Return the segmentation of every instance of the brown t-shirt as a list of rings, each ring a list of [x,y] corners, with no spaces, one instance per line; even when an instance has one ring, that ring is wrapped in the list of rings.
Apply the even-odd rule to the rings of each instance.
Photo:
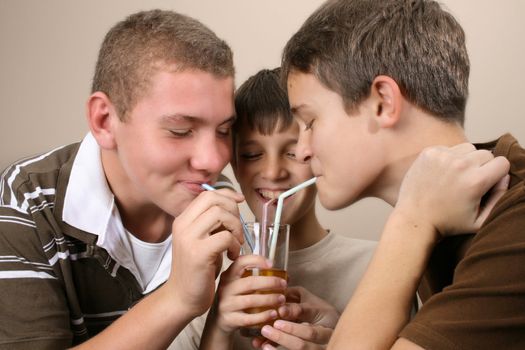
[[[423,279],[421,291],[424,304],[416,316],[402,331],[400,335],[427,349],[525,349],[525,151],[511,135],[507,134],[496,141],[476,146],[482,149],[491,149],[496,156],[505,156],[511,162],[509,190],[500,200],[477,234],[445,241],[436,249],[429,263],[429,270]]]

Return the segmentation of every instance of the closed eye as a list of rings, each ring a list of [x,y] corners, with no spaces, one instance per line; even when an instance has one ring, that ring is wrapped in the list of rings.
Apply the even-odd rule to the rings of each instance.
[[[231,127],[226,127],[228,128],[223,128],[217,129],[217,134],[221,137],[229,137],[231,133]]]
[[[192,130],[191,129],[187,129],[175,130],[171,129],[173,130],[170,130],[171,134],[175,136],[176,137],[181,138],[190,136],[192,134]]]
[[[262,153],[254,152],[245,152],[240,154],[240,157],[245,160],[255,160],[259,159],[262,155]]]

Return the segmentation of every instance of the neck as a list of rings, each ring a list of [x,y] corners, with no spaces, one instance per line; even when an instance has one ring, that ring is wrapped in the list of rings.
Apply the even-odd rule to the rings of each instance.
[[[318,242],[326,236],[327,232],[320,224],[315,214],[315,202],[311,206],[303,216],[290,227],[290,250],[297,250],[306,248]]]
[[[432,146],[442,145],[450,147],[461,143],[468,142],[462,127],[454,123],[446,123],[426,114],[422,115],[420,114],[416,116],[408,116],[409,120],[405,120],[405,125],[411,125],[408,127],[401,125],[395,130],[389,131],[390,135],[385,138],[386,142],[385,150],[388,150],[385,157],[385,166],[378,178],[381,180],[372,187],[367,195],[377,197],[394,206],[397,201],[401,184],[407,171],[423,149]]]
[[[166,213],[157,206],[142,195],[142,193],[126,175],[119,162],[115,153],[111,151],[102,150],[101,155],[102,163],[108,184],[115,198],[115,201],[124,227],[136,237],[143,241],[151,243],[156,243],[164,241],[170,235],[173,218]]]

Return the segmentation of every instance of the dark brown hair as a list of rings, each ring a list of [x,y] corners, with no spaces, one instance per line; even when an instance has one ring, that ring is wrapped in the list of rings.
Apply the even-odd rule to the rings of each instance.
[[[281,85],[280,76],[280,68],[276,68],[272,70],[265,69],[260,71],[246,80],[237,90],[235,94],[235,106],[237,118],[233,128],[236,134],[242,126],[247,126],[250,130],[254,130],[264,135],[269,135],[278,129],[285,130],[292,124],[293,120],[286,92]]]
[[[310,16],[299,30],[288,42],[284,50],[282,60],[283,80],[294,70],[315,75],[323,85],[342,96],[347,112],[351,113],[370,93],[371,82],[379,75],[388,75],[397,82],[405,98],[423,110],[445,121],[456,122],[463,125],[466,102],[468,94],[469,61],[466,49],[464,31],[452,15],[442,9],[437,2],[430,0],[332,0],[325,3]]]

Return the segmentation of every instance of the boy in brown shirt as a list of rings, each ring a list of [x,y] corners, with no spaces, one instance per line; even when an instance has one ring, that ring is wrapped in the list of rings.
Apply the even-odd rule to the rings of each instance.
[[[433,1],[407,1],[337,0],[327,2],[313,14],[287,44],[283,56],[283,69],[292,110],[301,127],[296,155],[301,160],[311,162],[322,204],[329,209],[343,208],[362,198],[372,196],[380,198],[396,207],[388,220],[372,262],[337,326],[329,348],[462,349],[524,348],[525,308],[525,237],[522,230],[525,225],[525,152],[509,134],[492,143],[475,147],[468,143],[463,128],[464,114],[468,90],[469,63],[463,30],[454,18]],[[413,320],[408,319],[410,299],[418,286],[434,247],[445,236],[451,233],[478,231],[467,247],[464,242],[452,250],[458,256],[444,255],[451,270],[434,272],[442,281],[425,289],[434,293]],[[490,207],[498,197],[493,197],[488,201],[461,201],[458,196],[464,194],[451,185],[446,192],[452,196],[440,199],[436,189],[448,179],[464,176],[463,169],[476,165],[495,179],[501,178],[498,189],[509,183],[510,189],[498,202],[490,214],[483,206]],[[418,168],[427,162],[428,158],[442,158],[444,166],[436,168],[434,179],[420,188],[421,197],[405,196],[408,186],[403,180],[419,176]],[[467,191],[491,187],[473,174],[463,179],[472,185]],[[443,268],[433,262],[444,254],[432,256],[430,267]],[[501,155],[510,160],[510,178],[505,176],[508,164]],[[446,240],[441,243],[445,248],[451,248]]]

